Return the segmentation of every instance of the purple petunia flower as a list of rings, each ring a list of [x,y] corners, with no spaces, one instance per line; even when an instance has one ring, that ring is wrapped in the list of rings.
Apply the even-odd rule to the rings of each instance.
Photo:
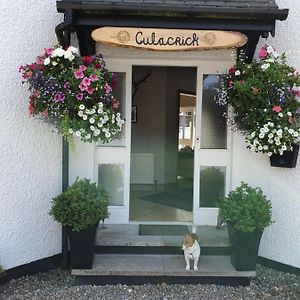
[[[59,92],[55,94],[53,98],[53,101],[56,102],[64,102],[65,99],[65,95],[63,93]]]

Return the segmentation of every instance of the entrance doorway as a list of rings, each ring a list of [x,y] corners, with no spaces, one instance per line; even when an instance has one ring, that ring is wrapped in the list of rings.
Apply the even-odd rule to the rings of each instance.
[[[197,67],[179,67],[135,66],[132,69],[132,83],[133,87],[132,108],[130,186],[130,212],[129,217],[130,221],[151,222],[193,222],[193,202],[194,162],[196,114],[196,95]]]

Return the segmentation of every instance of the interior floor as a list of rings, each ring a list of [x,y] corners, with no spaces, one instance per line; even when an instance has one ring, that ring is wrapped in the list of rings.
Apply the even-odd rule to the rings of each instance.
[[[159,196],[163,196],[168,195],[168,193],[172,193],[172,191],[165,192],[163,191],[151,191],[131,191],[130,198],[130,221],[138,221],[145,222],[149,221],[156,222],[162,221],[177,222],[192,222],[192,211],[187,211],[191,209],[189,208],[182,207],[171,205],[169,201],[163,201],[168,198],[166,197],[163,198]],[[160,202],[159,199],[163,199]],[[184,201],[184,199],[181,200]]]

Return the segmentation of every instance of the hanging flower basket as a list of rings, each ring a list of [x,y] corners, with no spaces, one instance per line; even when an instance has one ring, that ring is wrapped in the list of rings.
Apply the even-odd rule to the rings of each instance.
[[[73,143],[73,136],[75,135],[85,142],[96,142],[107,143],[117,138],[122,128],[124,122],[119,111],[119,101],[115,99],[112,92],[117,83],[114,74],[109,72],[105,66],[105,62],[100,54],[82,57],[78,55],[78,49],[71,46],[65,50],[57,46],[58,47],[44,49],[44,50],[34,63],[19,67],[24,82],[28,84],[30,93],[28,109],[31,115],[52,123],[56,128],[58,132],[64,136],[69,142]]]
[[[298,72],[292,67],[287,64],[285,54],[280,55],[275,51],[273,47],[266,45],[259,50],[259,60],[254,60],[250,63],[246,63],[246,57],[242,52],[234,66],[230,68],[226,74],[220,75],[220,87],[217,94],[216,100],[219,105],[229,105],[232,109],[232,114],[227,116],[230,124],[241,133],[245,135],[247,146],[250,150],[257,152],[264,153],[273,158],[277,155],[282,156],[287,152],[291,152],[293,148],[292,144],[299,141],[300,133],[300,126],[298,114],[300,110],[300,104],[299,100],[300,92],[300,77]]]

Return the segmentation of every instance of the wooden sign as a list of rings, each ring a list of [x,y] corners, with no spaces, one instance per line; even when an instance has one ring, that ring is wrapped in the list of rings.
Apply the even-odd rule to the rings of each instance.
[[[188,30],[144,28],[130,28],[108,27],[104,27],[96,29],[92,33],[92,37],[96,42],[123,47],[129,47],[140,48],[159,51],[171,51],[194,50],[221,49],[239,47],[243,46],[247,42],[247,38],[243,33],[229,31],[209,30]]]

